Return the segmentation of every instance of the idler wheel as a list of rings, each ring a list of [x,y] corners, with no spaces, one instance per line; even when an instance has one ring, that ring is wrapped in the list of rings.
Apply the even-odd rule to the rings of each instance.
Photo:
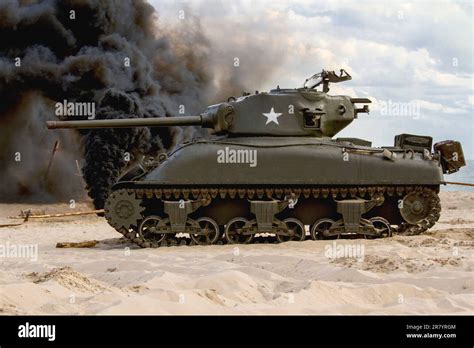
[[[293,218],[288,218],[282,221],[286,224],[288,231],[288,235],[284,235],[278,234],[277,233],[276,238],[278,242],[295,241],[301,241],[305,240],[306,235],[305,228],[303,223],[297,219]]]
[[[415,224],[424,219],[428,216],[431,209],[429,198],[425,196],[420,192],[411,192],[403,198],[402,205],[400,208],[400,212],[404,220],[411,224]]]
[[[313,240],[327,239],[333,237],[337,238],[340,236],[330,236],[329,234],[329,230],[334,223],[335,223],[334,220],[328,218],[324,218],[319,220],[314,223],[311,229],[311,236]]]
[[[134,192],[129,192],[125,189],[121,189],[111,192],[106,201],[104,206],[105,216],[109,223],[118,230],[124,228],[128,230],[138,225],[138,221],[142,219],[142,213],[145,208],[141,204],[141,200],[136,198]]]
[[[229,244],[246,244],[250,243],[253,239],[254,235],[252,234],[244,234],[243,227],[248,223],[247,219],[240,217],[232,219],[227,223],[225,230],[225,237]]]
[[[212,219],[208,217],[202,217],[197,220],[197,224],[198,223],[201,229],[201,234],[191,234],[191,237],[194,242],[199,245],[208,245],[216,243],[220,236],[220,232],[218,224]]]
[[[147,242],[151,243],[152,246],[157,247],[166,237],[166,233],[160,233],[158,229],[159,227],[164,225],[166,221],[161,218],[162,217],[152,215],[145,218],[141,223],[139,227],[138,232],[139,236],[146,240]]]

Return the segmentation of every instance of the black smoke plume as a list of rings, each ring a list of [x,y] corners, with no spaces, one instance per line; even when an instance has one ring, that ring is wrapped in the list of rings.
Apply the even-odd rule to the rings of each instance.
[[[154,9],[144,1],[98,1],[68,0],[62,1],[3,2],[0,6],[0,82],[2,134],[2,144],[9,150],[1,152],[6,167],[2,171],[9,177],[25,176],[13,186],[2,185],[2,196],[28,195],[41,192],[43,168],[34,159],[34,152],[39,148],[51,149],[53,133],[46,134],[45,120],[54,118],[51,102],[65,99],[69,102],[96,102],[96,118],[160,117],[177,113],[179,104],[185,105],[188,113],[198,112],[204,105],[204,90],[209,81],[208,74],[200,57],[189,52],[176,50],[166,37],[160,37],[155,27]],[[181,141],[184,132],[174,129],[154,130],[142,129],[83,131],[85,158],[83,172],[89,193],[97,207],[101,207],[108,188],[126,165],[124,153],[129,151],[132,158],[141,154],[155,153]],[[74,181],[74,172],[66,171],[57,162],[45,190],[55,196],[69,196],[77,189],[67,184]],[[61,146],[66,153],[74,153],[80,158],[81,142],[68,142],[71,136],[62,131]],[[13,168],[10,164],[17,152],[25,156]],[[63,192],[50,192],[53,187],[63,187]],[[29,104],[29,110],[17,106]]]
[[[102,207],[109,188],[127,164],[124,153],[130,153],[132,161],[145,154],[155,155],[203,132],[189,128],[159,128],[113,129],[72,132],[67,130],[47,131],[45,127],[46,120],[55,119],[54,104],[59,101],[96,103],[96,119],[177,116],[180,105],[184,105],[186,115],[198,114],[210,103],[229,96],[221,95],[213,70],[219,67],[209,65],[212,48],[202,31],[198,20],[192,18],[178,29],[160,27],[153,7],[143,0],[43,0],[2,0],[0,4],[0,161],[0,174],[4,180],[0,189],[1,200],[57,200],[80,196],[84,188],[74,161],[83,163],[82,172],[89,194],[97,208]],[[46,175],[47,163],[55,140],[60,140],[60,152],[54,159],[54,164]],[[235,86],[225,88],[225,94],[235,94],[243,89],[238,80],[228,75],[221,78],[226,81],[235,81]],[[268,67],[268,60],[261,63]],[[22,160],[16,159],[19,152]],[[252,70],[247,75],[255,75]]]

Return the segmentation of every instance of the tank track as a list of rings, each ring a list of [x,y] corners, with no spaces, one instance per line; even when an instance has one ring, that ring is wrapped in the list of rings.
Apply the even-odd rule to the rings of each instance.
[[[205,188],[201,189],[187,188],[166,188],[162,189],[156,188],[122,188],[110,193],[112,195],[119,191],[130,196],[134,194],[137,199],[152,198],[167,200],[192,199],[212,199],[218,197],[224,198],[255,199],[281,199],[292,194],[306,198],[323,198],[346,199],[353,198],[372,199],[378,196],[403,198],[407,194],[411,192],[421,193],[428,201],[430,206],[427,216],[415,224],[402,222],[391,231],[397,234],[410,236],[421,234],[433,226],[439,220],[441,209],[440,201],[436,190],[431,186],[364,186],[358,187],[292,188]],[[174,235],[167,236],[164,240],[158,243],[152,243],[140,236],[133,230],[118,226],[112,219],[107,218],[109,223],[128,240],[141,247],[153,247],[187,245],[197,245],[194,241],[186,237],[178,237]],[[275,236],[258,236],[253,239],[253,243],[277,243]],[[219,245],[228,244],[225,239],[221,238],[215,244]],[[306,235],[306,239],[312,238]],[[106,207],[106,218],[108,212]]]

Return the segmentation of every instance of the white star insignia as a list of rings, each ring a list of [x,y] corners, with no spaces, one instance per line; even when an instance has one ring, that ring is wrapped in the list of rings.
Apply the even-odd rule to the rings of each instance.
[[[272,107],[270,112],[268,113],[261,113],[266,117],[267,117],[266,125],[267,125],[272,122],[273,122],[278,125],[279,125],[278,119],[277,118],[283,114],[281,113],[277,113],[275,112],[273,107]]]

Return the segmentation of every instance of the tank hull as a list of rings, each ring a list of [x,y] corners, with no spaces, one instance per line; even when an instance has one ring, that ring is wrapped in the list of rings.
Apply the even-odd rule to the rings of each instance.
[[[190,241],[185,237],[176,237],[182,233],[190,235],[194,244],[213,244],[219,241],[227,243],[249,243],[263,235],[278,241],[303,240],[310,234],[312,239],[338,238],[344,236],[382,237],[391,235],[393,230],[399,233],[418,234],[433,226],[439,217],[439,185],[443,183],[442,169],[438,161],[422,153],[394,148],[387,150],[337,142],[328,138],[290,137],[240,137],[196,141],[179,147],[153,169],[147,169],[133,178],[127,176],[114,185],[105,206],[105,215],[111,225],[126,237],[142,247],[154,247]]]
[[[398,152],[396,160],[389,160],[380,149],[357,146],[345,146],[331,140],[301,137],[251,137],[245,138],[199,141],[184,145],[171,154],[169,158],[134,184],[139,185],[166,186],[188,186],[279,185],[303,186],[346,185],[439,185],[443,183],[442,169],[437,161],[423,158],[423,154]]]

